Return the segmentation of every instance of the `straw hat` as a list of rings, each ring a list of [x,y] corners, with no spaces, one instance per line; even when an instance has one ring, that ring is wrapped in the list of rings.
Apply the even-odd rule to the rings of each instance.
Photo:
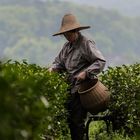
[[[86,29],[91,27],[89,26],[84,26],[80,25],[80,24],[77,20],[75,16],[72,14],[68,14],[64,15],[64,16],[62,20],[61,26],[59,32],[58,32],[52,35],[55,36],[60,35],[68,31],[70,31],[76,29],[81,30]]]

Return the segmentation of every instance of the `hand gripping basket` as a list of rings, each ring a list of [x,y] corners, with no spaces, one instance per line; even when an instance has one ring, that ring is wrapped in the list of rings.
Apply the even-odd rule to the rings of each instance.
[[[108,88],[103,85],[98,79],[91,79],[93,80],[89,79],[91,80],[86,80],[82,82],[79,86],[78,92],[80,95],[80,97],[81,103],[86,110],[92,114],[96,114],[105,110],[106,109],[110,99],[110,94]]]

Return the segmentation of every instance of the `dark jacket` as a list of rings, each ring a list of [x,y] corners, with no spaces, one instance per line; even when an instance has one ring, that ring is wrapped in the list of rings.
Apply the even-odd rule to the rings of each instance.
[[[67,72],[69,76],[69,82],[72,82],[73,77],[80,73],[81,71],[85,71],[87,76],[87,77],[91,77],[100,73],[103,69],[105,65],[105,61],[106,62],[102,54],[95,46],[95,42],[90,40],[85,37],[80,33],[79,32],[79,36],[77,40],[72,44],[69,43],[71,42],[66,42],[58,55],[53,63],[52,67],[53,69],[62,70]]]

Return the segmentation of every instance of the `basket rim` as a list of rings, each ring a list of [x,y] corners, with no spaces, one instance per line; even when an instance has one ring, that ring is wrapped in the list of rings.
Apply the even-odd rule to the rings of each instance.
[[[98,86],[100,82],[98,78],[97,81],[95,85],[88,89],[83,91],[80,91],[80,87],[78,90],[78,93],[81,94],[87,93],[88,92],[95,88],[97,87],[95,86]]]

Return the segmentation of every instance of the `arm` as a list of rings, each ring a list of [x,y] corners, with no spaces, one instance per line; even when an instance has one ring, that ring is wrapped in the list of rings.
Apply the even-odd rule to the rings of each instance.
[[[84,80],[86,77],[90,78],[94,78],[94,76],[100,73],[104,68],[106,62],[103,56],[99,50],[95,47],[95,43],[88,40],[85,44],[84,49],[84,56],[85,58],[90,64],[85,70],[78,74],[80,75],[77,76],[77,80],[78,79]]]
[[[103,72],[104,67],[106,62],[105,59],[102,54],[95,46],[95,42],[87,41],[85,47],[86,45],[86,53],[85,55],[88,62],[90,62],[91,65],[87,68],[85,70],[87,77],[91,77],[92,75],[96,75],[100,73],[102,70]]]
[[[52,64],[52,65],[49,69],[50,73],[52,71],[58,72],[62,72],[61,71],[65,70],[64,57],[65,53],[64,55],[65,51],[65,46],[64,46],[58,55],[55,59],[53,63]]]

